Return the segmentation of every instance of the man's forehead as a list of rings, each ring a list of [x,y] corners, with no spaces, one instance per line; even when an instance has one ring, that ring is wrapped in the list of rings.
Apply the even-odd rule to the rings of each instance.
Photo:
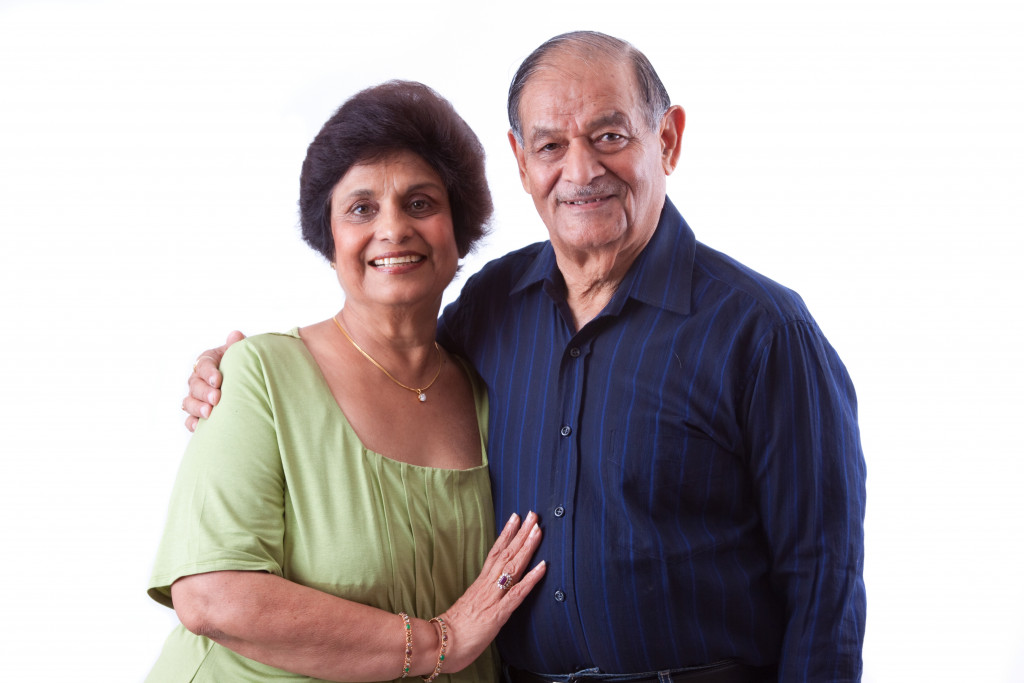
[[[572,120],[578,127],[614,123],[628,123],[639,108],[638,94],[633,73],[626,62],[605,58],[583,59],[571,53],[555,57],[538,68],[524,85],[520,102],[520,116],[524,129],[564,127]]]

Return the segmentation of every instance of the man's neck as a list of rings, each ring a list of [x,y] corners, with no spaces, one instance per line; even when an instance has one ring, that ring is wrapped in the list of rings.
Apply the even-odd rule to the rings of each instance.
[[[632,265],[645,245],[642,245],[632,253],[614,253],[597,250],[568,253],[555,246],[556,262],[566,284],[566,300],[573,317],[574,326],[577,331],[591,321],[607,306]]]

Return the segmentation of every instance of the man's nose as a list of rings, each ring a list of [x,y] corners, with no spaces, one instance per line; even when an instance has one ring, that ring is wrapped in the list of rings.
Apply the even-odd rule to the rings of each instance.
[[[577,185],[582,186],[588,185],[596,178],[604,174],[604,169],[599,160],[598,154],[588,142],[574,139],[568,146],[564,159],[563,178]]]

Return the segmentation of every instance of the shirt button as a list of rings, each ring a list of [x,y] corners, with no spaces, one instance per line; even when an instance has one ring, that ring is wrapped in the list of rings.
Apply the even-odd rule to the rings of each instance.
[[[554,594],[554,597],[556,601],[560,602],[564,602],[565,600],[565,593],[560,590],[556,590]]]
[[[565,511],[564,507],[560,506],[559,506],[554,509],[554,514],[556,517],[560,517],[564,516],[565,512]]]
[[[570,356],[573,358],[578,358],[581,354],[581,350],[577,347],[572,347],[569,352]]]
[[[565,425],[560,429],[560,434],[564,437],[565,437],[569,436],[572,432],[571,426]]]

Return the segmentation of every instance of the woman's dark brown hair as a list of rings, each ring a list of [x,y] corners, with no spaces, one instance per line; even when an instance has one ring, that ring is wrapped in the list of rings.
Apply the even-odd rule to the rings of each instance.
[[[423,84],[409,81],[390,81],[362,91],[347,100],[325,124],[308,148],[301,174],[299,202],[302,234],[305,241],[329,260],[334,261],[334,246],[330,223],[331,194],[335,186],[353,165],[374,161],[395,152],[410,151],[424,159],[439,175],[446,189],[453,218],[455,240],[461,257],[465,256],[485,233],[494,209],[485,176],[484,151],[477,137],[448,101]]]

